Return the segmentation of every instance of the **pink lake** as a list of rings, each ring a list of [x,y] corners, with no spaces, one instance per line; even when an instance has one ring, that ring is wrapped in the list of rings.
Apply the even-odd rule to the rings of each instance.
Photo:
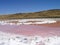
[[[44,37],[47,36],[60,36],[60,27],[53,27],[38,25],[40,26],[36,25],[18,25],[20,26],[16,25],[0,25],[0,31],[7,32],[7,33],[11,33],[23,35],[29,35],[27,36],[35,35],[39,35]]]

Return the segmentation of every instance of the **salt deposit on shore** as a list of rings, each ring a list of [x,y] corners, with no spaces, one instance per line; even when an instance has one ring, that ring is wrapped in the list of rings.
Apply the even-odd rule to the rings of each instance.
[[[19,35],[13,34],[7,33],[9,34],[2,32],[0,32],[0,45],[60,45],[60,37],[58,36],[45,37],[34,35],[36,36],[29,36]]]
[[[19,20],[15,19],[17,20],[2,20],[0,21],[0,25],[18,25],[27,24],[25,25],[34,24],[45,24],[56,23],[56,20],[52,19],[17,19]]]
[[[54,19],[27,19],[27,20],[23,19],[22,20],[19,19],[19,20],[2,20],[0,21],[0,45],[60,45],[60,22],[57,23],[57,20],[54,20]],[[38,25],[29,25],[29,24],[38,24]],[[39,25],[39,24],[42,24],[42,25]],[[54,26],[57,26],[54,28]],[[23,24],[24,24],[24,25]],[[39,26],[38,25],[39,25]],[[48,27],[47,26],[48,26]]]

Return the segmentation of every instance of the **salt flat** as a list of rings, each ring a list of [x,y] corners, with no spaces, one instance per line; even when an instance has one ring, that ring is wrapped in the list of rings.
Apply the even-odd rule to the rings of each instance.
[[[56,21],[60,21],[60,18],[41,18],[43,19],[39,18],[41,19],[17,19],[5,20],[0,20],[0,24],[3,25],[7,25],[5,24],[9,25],[8,24],[12,25],[16,25],[27,24],[25,25],[32,24],[42,24],[51,23],[55,23]]]
[[[60,19],[20,19],[22,20],[19,19],[17,20],[0,20],[0,45],[60,45]],[[30,24],[25,24],[25,23],[29,23]],[[40,23],[35,23],[38,22]],[[22,24],[17,24],[20,23]],[[43,22],[43,23],[42,24],[42,22]]]
[[[8,33],[0,32],[0,45],[60,45],[60,36],[54,36],[44,37],[36,35],[34,36],[30,36],[20,35]]]

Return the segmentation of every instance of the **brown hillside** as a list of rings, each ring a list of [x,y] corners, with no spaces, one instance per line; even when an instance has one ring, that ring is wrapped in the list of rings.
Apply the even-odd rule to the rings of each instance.
[[[28,13],[19,13],[7,15],[3,15],[3,17],[1,14],[0,19],[19,19],[32,18],[60,18],[60,9],[53,9],[51,10],[47,10],[38,12]]]

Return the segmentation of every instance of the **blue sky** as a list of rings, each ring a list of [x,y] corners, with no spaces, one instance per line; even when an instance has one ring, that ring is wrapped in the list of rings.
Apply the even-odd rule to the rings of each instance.
[[[45,10],[52,9],[60,9],[60,0],[0,0],[0,14],[10,14],[17,13],[21,13],[34,12]]]

